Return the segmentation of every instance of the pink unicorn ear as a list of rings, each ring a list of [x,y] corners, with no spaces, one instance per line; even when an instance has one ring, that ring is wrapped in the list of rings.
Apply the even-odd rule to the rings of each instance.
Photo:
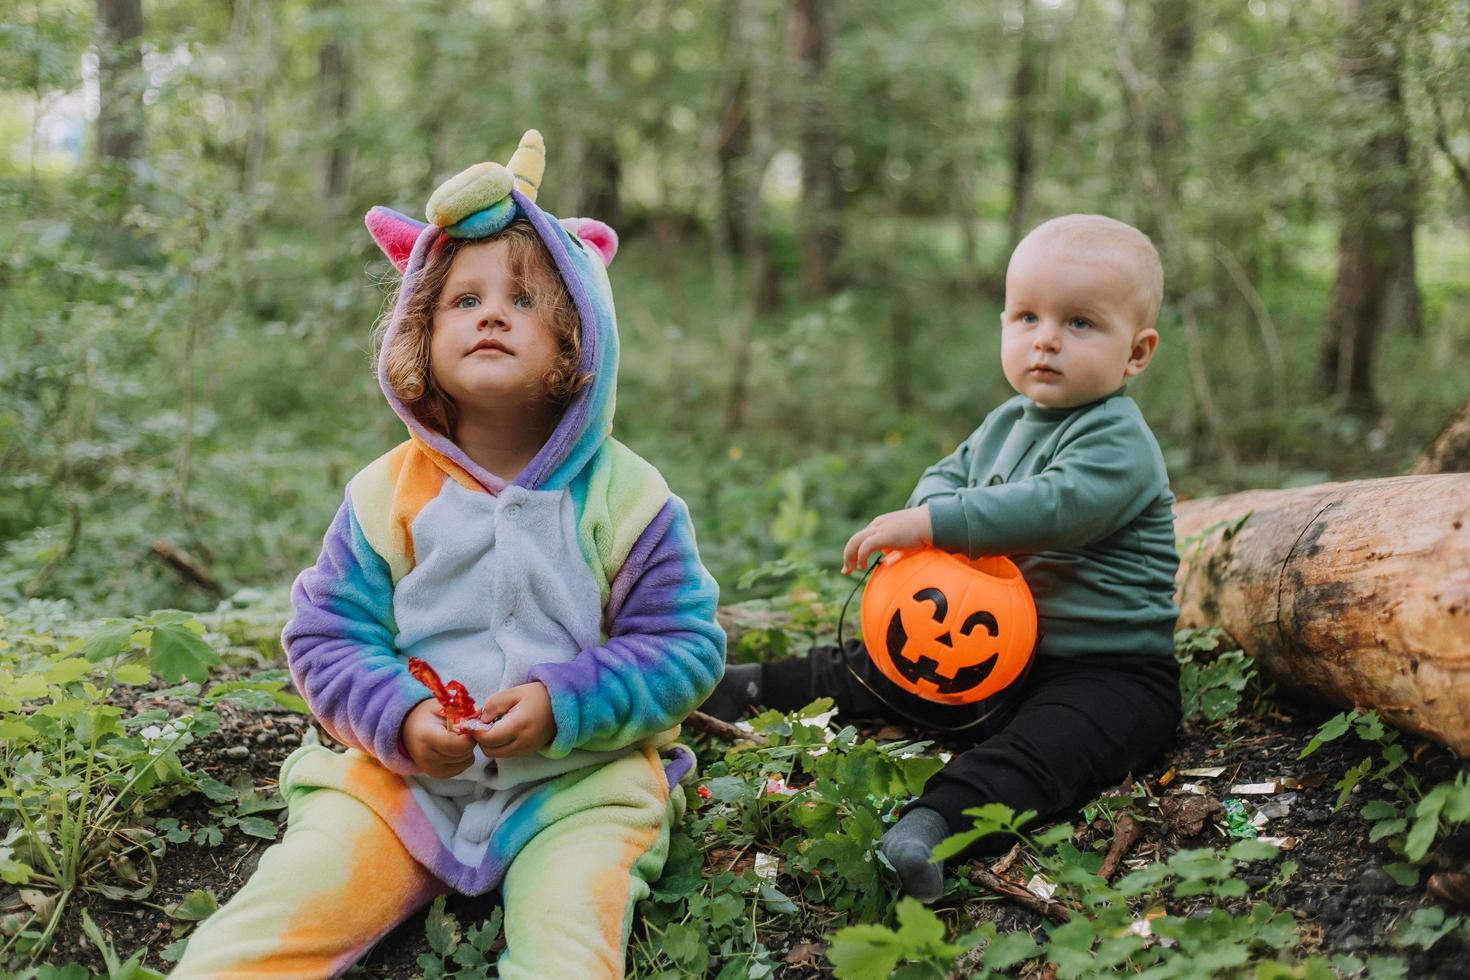
[[[619,241],[617,233],[603,222],[590,218],[564,218],[559,220],[564,228],[579,238],[594,250],[601,259],[604,266],[610,265],[618,249]]]
[[[375,242],[399,271],[404,271],[419,234],[427,225],[387,207],[375,206],[365,215],[365,223]]]

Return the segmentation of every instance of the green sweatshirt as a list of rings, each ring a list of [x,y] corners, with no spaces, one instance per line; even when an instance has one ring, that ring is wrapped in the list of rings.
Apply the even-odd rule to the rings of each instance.
[[[1042,633],[1037,655],[1064,656],[1105,653],[1171,655],[1178,610],[1173,601],[1177,556],[1172,509],[1173,499],[1161,451],[1135,403],[1120,390],[1098,401],[1071,409],[1048,409],[1017,395],[992,412],[962,446],[924,472],[908,505],[929,504],[935,546],[971,556],[1007,555],[1018,564],[1036,600]]]

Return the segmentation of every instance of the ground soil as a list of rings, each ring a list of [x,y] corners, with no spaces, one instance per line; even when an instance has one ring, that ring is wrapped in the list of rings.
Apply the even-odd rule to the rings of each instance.
[[[1398,887],[1381,869],[1394,858],[1381,844],[1370,844],[1356,801],[1392,795],[1374,784],[1361,786],[1354,801],[1334,812],[1335,782],[1366,755],[1369,747],[1348,735],[1298,762],[1299,751],[1333,711],[1314,704],[1281,700],[1232,725],[1186,726],[1179,732],[1165,760],[1143,778],[1161,795],[1189,777],[1175,776],[1168,788],[1158,782],[1169,769],[1227,767],[1220,777],[1191,779],[1225,799],[1232,785],[1293,777],[1319,785],[1299,790],[1288,814],[1272,819],[1264,833],[1300,841],[1287,856],[1300,867],[1292,880],[1257,896],[1291,912],[1300,922],[1305,952],[1402,955],[1387,942],[1395,922],[1429,901],[1422,886]],[[158,953],[173,939],[173,923],[163,910],[197,888],[208,888],[224,902],[243,885],[268,843],[227,828],[220,846],[171,845],[158,864],[156,886],[146,902],[119,902],[88,895],[68,914],[47,962],[77,961],[105,973],[101,957],[79,928],[80,908],[85,908],[124,956],[146,945],[150,967],[167,970]],[[186,749],[185,764],[228,782],[247,772],[261,793],[273,791],[280,763],[301,741],[311,723],[301,715],[240,710],[225,704],[220,730]],[[416,957],[428,951],[421,913],[384,938],[354,975],[373,977],[409,977],[417,974]],[[1126,868],[1165,857],[1176,848],[1228,844],[1218,821],[1207,821],[1199,835],[1183,839],[1162,821],[1147,824]],[[830,976],[820,937],[772,936],[762,937],[784,962],[782,977]],[[1409,956],[1408,976],[1416,978],[1464,977],[1470,972],[1470,946],[1451,935],[1431,950]],[[995,920],[1002,929],[1039,929],[1042,919],[1002,898],[973,896],[950,903],[952,915]],[[1451,778],[1465,764],[1436,746],[1412,741],[1412,771],[1427,784]],[[1439,867],[1464,871],[1470,862],[1470,835],[1461,834],[1437,847]],[[208,819],[209,801],[193,794],[175,802],[166,812],[191,828]],[[455,898],[448,905],[464,924],[488,913],[490,899]],[[1273,879],[1274,864],[1246,868],[1246,883],[1260,889]],[[1107,838],[1107,830],[1086,826],[1078,817],[1080,840]],[[1270,797],[1242,797],[1256,804]],[[1182,907],[1170,911],[1184,915],[1194,909]]]

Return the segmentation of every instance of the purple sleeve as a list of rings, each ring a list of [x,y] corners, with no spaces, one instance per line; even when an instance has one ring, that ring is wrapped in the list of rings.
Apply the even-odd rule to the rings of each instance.
[[[543,753],[560,758],[574,749],[614,750],[676,725],[706,698],[724,672],[725,636],[715,617],[719,587],[699,561],[689,516],[682,501],[672,496],[640,537],[612,583],[608,606],[609,638],[604,645],[584,650],[572,662],[539,664],[532,668],[527,679],[544,683],[550,693],[557,734]]]
[[[432,694],[410,675],[395,646],[396,627],[393,617],[393,584],[388,566],[368,543],[347,498],[327,531],[317,563],[299,574],[291,591],[295,614],[283,630],[283,642],[294,681],[319,722],[337,740],[366,751],[395,773],[410,774],[418,770],[401,745],[399,734],[405,716],[418,703]]]

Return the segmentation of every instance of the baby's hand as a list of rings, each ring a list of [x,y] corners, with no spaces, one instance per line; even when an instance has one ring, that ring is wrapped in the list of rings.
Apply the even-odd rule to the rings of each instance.
[[[844,550],[842,573],[846,575],[855,569],[860,570],[866,569],[869,560],[875,552],[907,549],[932,544],[932,526],[928,505],[914,507],[880,515],[850,538]]]
[[[493,723],[488,730],[473,732],[473,737],[487,757],[504,757],[529,755],[548,745],[555,735],[556,729],[549,693],[540,681],[515,686],[486,698],[479,717],[484,721]]]
[[[450,778],[464,771],[472,763],[474,742],[468,735],[459,734],[447,729],[442,706],[433,698],[427,698],[415,706],[406,717],[400,732],[405,750],[420,771],[434,778]]]

